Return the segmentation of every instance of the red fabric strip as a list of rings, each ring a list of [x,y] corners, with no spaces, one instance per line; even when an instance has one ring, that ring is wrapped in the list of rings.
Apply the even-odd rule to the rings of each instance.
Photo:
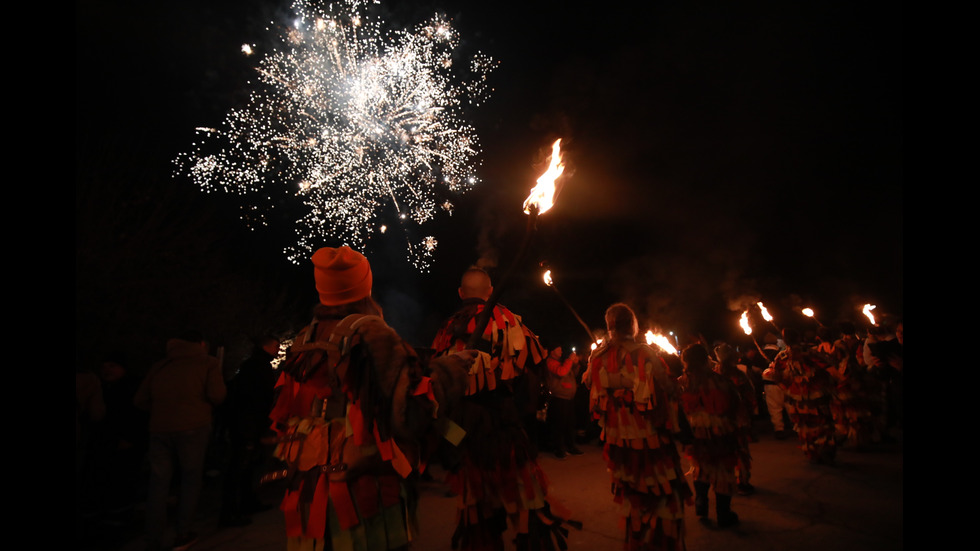
[[[299,537],[303,535],[302,519],[298,507],[301,489],[294,491],[287,491],[280,505],[280,508],[284,514],[286,533],[286,537]]]
[[[326,533],[327,519],[327,510],[329,502],[329,494],[326,473],[321,473],[318,478],[312,502],[311,501],[309,519],[306,533],[306,537],[322,539]]]
[[[329,487],[330,499],[337,514],[340,526],[343,530],[348,530],[357,525],[359,521],[357,514],[347,483],[343,481],[329,481]]]
[[[380,510],[379,504],[378,485],[376,479],[371,476],[361,476],[351,483],[353,495],[357,505],[357,509],[360,513],[361,517],[367,519],[376,516]]]

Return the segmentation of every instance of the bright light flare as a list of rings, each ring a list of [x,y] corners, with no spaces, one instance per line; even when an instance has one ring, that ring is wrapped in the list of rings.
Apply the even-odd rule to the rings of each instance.
[[[870,321],[872,325],[876,325],[876,321],[874,316],[871,311],[876,308],[876,305],[866,304],[863,308],[863,312],[865,316],[867,316]]]
[[[603,341],[604,340],[600,338],[591,344],[591,350],[593,350],[593,351],[597,349],[599,345],[601,345]]]
[[[536,206],[538,214],[542,214],[548,211],[553,206],[556,193],[556,187],[555,183],[557,179],[564,172],[564,164],[561,160],[561,156],[560,147],[561,139],[557,139],[552,146],[552,153],[548,169],[537,179],[537,185],[531,191],[523,206],[525,214],[530,214],[532,206]]]
[[[553,280],[551,274],[551,270],[547,270],[543,275],[543,279],[544,283],[548,286],[553,286]]]
[[[645,335],[647,344],[657,346],[666,352],[673,355],[677,355],[677,349],[672,345],[667,337],[661,334],[656,334],[651,331],[653,330],[648,330]]]
[[[801,311],[803,315],[807,316],[808,317],[813,318],[815,314],[813,309],[809,308],[803,308]]]
[[[269,362],[273,370],[278,370],[280,365],[286,360],[286,355],[294,340],[293,338],[280,340],[280,345],[276,357]]]
[[[749,323],[748,316],[748,312],[746,309],[741,316],[739,323],[746,335],[752,335],[752,329]]]
[[[771,322],[773,321],[773,317],[771,316],[766,308],[761,301],[756,304],[760,307],[761,313],[763,317],[767,322]]]

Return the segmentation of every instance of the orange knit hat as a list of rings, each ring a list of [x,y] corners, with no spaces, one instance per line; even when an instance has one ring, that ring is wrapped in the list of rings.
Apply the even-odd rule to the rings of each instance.
[[[372,283],[372,273],[368,260],[361,254],[345,246],[337,248],[324,247],[316,251],[312,257],[312,261],[315,267],[314,274],[315,281],[321,304],[328,306],[342,305],[362,299],[371,295]]]

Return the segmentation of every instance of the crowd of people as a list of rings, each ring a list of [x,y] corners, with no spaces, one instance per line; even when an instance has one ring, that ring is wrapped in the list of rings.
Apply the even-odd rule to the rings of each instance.
[[[611,480],[612,502],[625,520],[624,550],[684,549],[684,510],[693,505],[696,517],[708,521],[714,492],[714,521],[721,529],[739,524],[731,498],[753,495],[751,446],[760,420],[767,419],[776,438],[796,437],[810,462],[832,465],[839,446],[862,450],[891,437],[902,424],[902,324],[876,326],[862,339],[848,322],[807,334],[788,327],[743,350],[727,342],[691,342],[676,356],[639,341],[637,315],[621,302],[606,309],[606,336],[589,354],[565,353],[556,338],[542,338],[524,324],[522,317],[499,303],[488,273],[475,267],[461,275],[459,309],[441,325],[428,351],[410,347],[385,321],[381,306],[372,299],[373,278],[367,258],[346,247],[320,249],[313,255],[314,283],[320,299],[312,320],[292,342],[278,370],[271,365],[281,346],[278,337],[262,336],[233,379],[226,381],[202,334],[188,331],[167,342],[166,354],[140,383],[116,360],[107,361],[94,373],[77,370],[76,506],[79,512],[130,510],[144,498],[147,550],[162,549],[174,477],[178,479],[173,549],[186,549],[197,541],[192,524],[203,481],[207,453],[216,434],[225,442],[220,526],[248,525],[252,513],[274,506],[259,493],[275,495],[284,517],[287,551],[333,549],[406,550],[418,533],[416,485],[434,463],[444,468],[449,493],[457,500],[453,549],[502,551],[505,531],[513,530],[518,551],[562,548],[579,522],[555,500],[538,456],[543,448],[562,461],[583,453],[579,446],[600,442]]]

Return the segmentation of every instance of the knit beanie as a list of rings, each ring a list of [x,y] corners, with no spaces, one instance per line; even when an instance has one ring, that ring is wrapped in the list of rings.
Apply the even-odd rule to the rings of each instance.
[[[316,288],[319,294],[321,304],[328,306],[342,305],[362,299],[371,295],[372,285],[372,273],[368,260],[361,254],[346,246],[336,248],[325,247],[316,251],[312,258]]]

